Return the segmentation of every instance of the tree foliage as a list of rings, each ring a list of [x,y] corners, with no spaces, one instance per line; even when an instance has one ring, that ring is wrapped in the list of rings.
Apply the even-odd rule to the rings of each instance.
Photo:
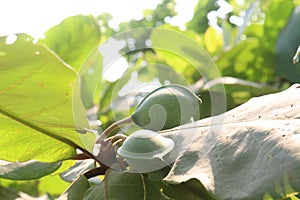
[[[291,64],[300,41],[299,28],[299,1],[244,1],[241,5],[236,1],[199,1],[194,10],[194,16],[187,24],[187,30],[182,30],[169,24],[169,20],[176,15],[174,8],[176,4],[174,0],[164,0],[153,10],[146,10],[142,19],[121,23],[118,29],[109,28],[110,15],[106,13],[96,16],[74,16],[66,19],[46,32],[44,38],[34,43],[32,37],[24,33],[15,34],[15,42],[10,42],[12,36],[0,37],[0,199],[28,198],[28,195],[45,199],[199,199],[298,199],[300,176],[299,137],[300,123],[299,84],[300,64]],[[154,87],[171,83],[185,86],[201,97],[200,117],[193,116],[196,121],[160,133],[174,140],[176,148],[169,156],[172,161],[165,168],[147,173],[130,173],[120,160],[111,167],[103,163],[106,153],[115,156],[113,149],[107,142],[100,143],[99,135],[114,122],[129,116],[140,102],[150,91],[135,89],[146,85]],[[129,123],[111,135],[129,135],[140,127]],[[121,74],[112,81],[108,77],[109,67]],[[224,12],[224,7],[231,8]]]

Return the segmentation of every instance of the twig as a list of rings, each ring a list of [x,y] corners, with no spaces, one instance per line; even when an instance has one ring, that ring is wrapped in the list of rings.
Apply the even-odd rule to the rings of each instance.
[[[100,167],[94,168],[87,171],[83,174],[87,179],[97,176],[101,175],[105,175],[106,170],[110,168],[109,167],[105,165],[101,165]]]
[[[81,160],[90,159],[91,158],[90,155],[87,155],[83,153],[79,153],[81,154],[77,154],[73,159],[74,160]]]

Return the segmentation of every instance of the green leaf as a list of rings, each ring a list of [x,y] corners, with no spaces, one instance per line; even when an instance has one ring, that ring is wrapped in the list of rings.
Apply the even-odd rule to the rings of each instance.
[[[50,174],[52,175],[46,176],[38,180],[38,187],[37,184],[35,186],[38,190],[39,193],[47,193],[57,197],[63,193],[70,184],[70,183],[63,180],[61,178],[59,175],[59,174],[54,175]]]
[[[12,191],[18,192],[16,191],[23,192],[32,196],[36,196],[39,195],[39,191],[37,187],[37,186],[39,183],[39,181],[37,180],[24,181],[20,181],[5,179],[0,178],[0,184],[1,186],[6,188]]]
[[[169,80],[171,76],[172,77],[170,81],[173,83],[175,83],[177,77],[173,75],[176,71],[178,74],[176,75],[181,75],[182,77],[180,81],[184,78],[185,79],[183,83],[186,83],[186,80],[190,82],[194,82],[198,80],[201,75],[193,65],[186,59],[185,54],[181,55],[174,52],[172,48],[161,48],[155,48],[158,42],[158,44],[163,41],[157,37],[160,36],[155,34],[150,36],[153,40],[154,48],[155,53],[151,52],[146,52],[142,59],[147,61],[147,63],[154,65],[154,62],[162,70],[168,67],[170,71],[173,70],[175,71],[170,74],[169,79],[167,76],[170,72],[164,73],[159,73],[158,71],[158,76],[166,77],[165,80]],[[204,46],[204,42],[201,36],[190,30],[182,31],[178,28],[170,26],[164,25],[159,27],[159,29],[165,29],[165,31],[169,30],[173,33],[173,37],[176,38],[174,34],[176,31],[176,33],[186,37],[185,39],[192,39],[194,43],[200,46]],[[192,41],[188,41],[187,46]],[[140,66],[142,63],[136,63]],[[147,66],[146,68],[153,68]],[[183,45],[180,42],[179,45]],[[169,46],[172,47],[173,44]],[[161,80],[162,84],[164,82]],[[179,82],[179,80],[176,81]]]
[[[180,32],[169,29],[161,28],[156,28],[152,30],[151,38],[152,44],[152,48],[167,51],[171,53],[180,57],[188,62],[193,66],[192,68],[196,69],[196,73],[199,73],[208,80],[212,80],[212,79],[220,77],[219,71],[209,55],[199,44],[195,39],[187,35]]]
[[[275,49],[276,40],[282,29],[287,23],[294,8],[295,7],[293,2],[291,1],[279,0],[275,1],[266,1],[262,2],[262,6],[261,7],[264,12],[265,16],[264,27],[263,43],[262,44],[264,48],[269,48],[273,53]],[[280,13],[280,15],[277,14]]]
[[[207,14],[211,11],[216,9],[216,0],[201,0],[202,1],[199,1],[194,10],[194,15],[192,20],[187,23],[187,28],[192,30],[198,33],[204,33],[208,27],[209,26],[208,21]]]
[[[201,199],[210,200],[215,200],[215,199],[205,188],[199,181],[195,179],[192,179],[188,181],[180,184],[173,185],[171,184],[163,186],[163,193],[165,194],[172,199],[177,200],[181,200],[185,199],[190,200],[188,199],[199,200],[203,200]]]
[[[152,30],[151,38],[152,44],[152,48],[165,51],[171,54],[175,55],[181,59],[178,60],[184,60],[189,63],[188,68],[182,68],[185,66],[179,66],[175,64],[171,66],[171,68],[184,70],[184,74],[191,70],[196,74],[200,75],[206,79],[209,80],[220,77],[220,74],[216,66],[209,55],[199,43],[199,41],[189,35],[183,33],[175,30],[163,28],[156,28]],[[188,76],[184,77],[188,79]]]
[[[0,186],[0,199],[10,200],[14,200],[18,198],[19,196],[19,194],[18,193],[13,191],[9,189],[4,188]]]
[[[87,178],[84,176],[79,176],[69,187],[57,200],[82,200],[87,189],[89,189],[90,185]]]
[[[295,196],[291,196],[285,199],[286,200],[299,200],[299,198]]]
[[[163,168],[155,171],[149,172],[148,171],[147,176],[150,181],[154,181],[158,182],[162,181],[165,176],[166,178],[166,176],[169,172],[170,171],[170,167],[168,166],[167,166]]]
[[[95,94],[99,99],[99,92],[96,92],[98,87],[97,88],[98,84],[102,83],[102,71],[103,65],[102,67],[103,58],[100,53],[98,49],[99,48],[95,48],[91,53],[84,62],[79,72],[81,81],[80,91],[81,93],[81,98],[86,109],[88,109],[94,106],[95,100],[96,99]]]
[[[20,162],[14,163],[3,161],[1,161],[0,166],[0,178],[10,179],[15,180],[31,180],[40,178],[49,174],[50,174],[55,171],[61,166],[61,162],[51,163],[44,163],[36,161],[29,161],[21,163]]]
[[[273,64],[273,54],[261,48],[261,42],[256,38],[250,38],[245,40],[237,45],[220,54],[216,60],[216,64],[222,76],[230,76],[250,81],[263,82],[270,82],[274,81],[274,73],[271,67]],[[256,73],[259,71],[261,73]]]
[[[33,44],[32,38],[24,34],[19,34],[16,41],[12,44],[7,44],[8,37],[0,37],[0,125],[0,133],[1,137],[0,144],[0,158],[5,160],[14,161],[24,161],[37,159],[41,161],[54,162],[72,157],[76,154],[75,148],[89,149],[82,142],[85,137],[91,137],[91,134],[79,135],[76,131],[75,119],[73,117],[73,92],[77,76],[75,72],[61,61],[57,56],[41,45]],[[82,121],[83,125],[86,122]]]
[[[171,83],[174,83],[182,85],[186,85],[188,84],[186,80],[182,77],[182,75],[177,72],[173,69],[169,67],[166,67],[160,64],[148,64],[147,67],[142,68],[139,70],[138,71],[138,80],[148,83],[156,79],[159,80],[160,83],[163,84],[167,81]]]
[[[104,184],[102,182],[101,184],[92,186],[88,189],[85,192],[83,200],[106,200],[105,192],[104,188]]]
[[[17,122],[17,121],[2,114],[0,114],[0,133],[1,137],[0,144],[0,157],[2,160],[17,161],[23,162],[34,159],[45,162],[54,162],[73,157],[76,155],[75,149],[69,145],[58,140],[43,134],[39,131],[36,131],[26,125]]]
[[[218,53],[223,48],[224,44],[223,38],[221,32],[220,32],[212,27],[208,27],[206,31],[205,30],[204,38],[205,46],[207,50],[210,54],[210,55],[214,55]]]
[[[187,146],[185,151],[176,159],[175,163],[167,177],[164,180],[171,184],[177,184],[196,178],[218,199],[263,199],[281,199],[293,194],[300,192],[300,179],[298,175],[300,171],[300,142],[299,138],[300,134],[300,84],[295,84],[290,88],[282,92],[277,93],[251,99],[246,103],[222,115],[205,119],[164,132],[164,136],[172,138],[176,143],[176,138],[194,137],[193,141]]]
[[[160,188],[153,182],[149,181],[145,175],[137,173],[133,173],[121,172],[110,169],[108,173],[106,173],[105,180],[105,188],[107,199],[113,199],[124,200],[128,199],[135,200],[139,200],[143,199],[146,200],[150,200],[154,199],[161,200],[167,199],[161,192]]]
[[[86,58],[95,47],[99,45],[100,39],[100,29],[96,20],[94,17],[90,16],[77,15],[72,17],[67,18],[62,22],[58,25],[53,27],[45,33],[45,38],[38,42],[45,45],[51,49],[57,54],[66,62],[78,71]]]
[[[46,194],[38,197],[34,197],[22,192],[16,192],[9,189],[4,188],[0,186],[0,199],[7,200],[50,200],[50,199],[49,195]]]
[[[296,8],[295,9],[290,18],[288,22],[284,28],[281,32],[277,40],[276,46],[275,69],[278,74],[288,80],[292,82],[299,82],[300,80],[300,63],[294,64],[293,65],[292,59],[294,55],[297,50],[297,48],[300,43],[300,33],[296,27],[300,27],[300,6]]]
[[[67,170],[60,174],[61,178],[62,178],[66,181],[71,182],[79,175],[85,171],[91,169],[95,167],[95,165],[94,160],[89,159],[87,160],[77,161],[76,163]]]

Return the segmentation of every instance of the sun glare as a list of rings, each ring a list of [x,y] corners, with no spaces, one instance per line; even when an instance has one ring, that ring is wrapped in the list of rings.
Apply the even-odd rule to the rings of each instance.
[[[1,3],[0,12],[0,35],[10,35],[18,33],[26,33],[36,38],[43,38],[43,33],[53,26],[60,23],[65,17],[81,14],[89,15],[90,14],[96,16],[106,12],[111,14],[113,18],[110,24],[113,28],[117,27],[120,22],[128,21],[132,19],[139,19],[143,17],[143,11],[146,9],[154,9],[161,0],[142,1],[138,0],[127,0],[129,1],[113,0],[108,1],[100,0],[54,0],[50,1],[28,0],[23,1],[13,0],[6,0]],[[171,25],[176,25],[183,29],[184,29],[184,23],[192,18],[193,10],[197,0],[191,0],[187,1],[181,0],[176,0],[177,4],[175,10],[179,14],[170,20]]]

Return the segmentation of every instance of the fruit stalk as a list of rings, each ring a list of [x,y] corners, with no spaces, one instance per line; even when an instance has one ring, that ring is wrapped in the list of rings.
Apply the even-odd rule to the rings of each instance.
[[[106,136],[107,136],[120,126],[120,125],[132,123],[132,120],[130,116],[128,117],[123,119],[115,122],[108,127],[102,134]]]

